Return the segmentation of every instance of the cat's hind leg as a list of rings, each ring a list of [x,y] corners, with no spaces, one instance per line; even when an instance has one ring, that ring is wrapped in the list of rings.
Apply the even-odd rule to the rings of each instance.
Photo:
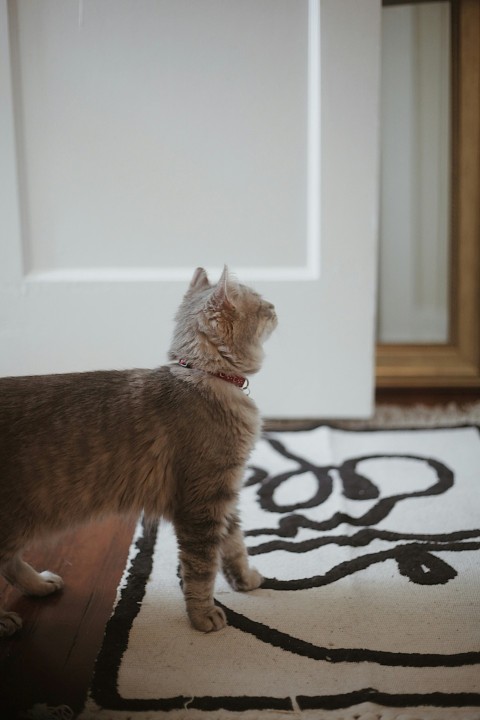
[[[4,637],[8,637],[12,635],[19,630],[22,626],[22,622],[21,618],[17,613],[5,611],[4,609],[0,608],[0,638]]]
[[[231,587],[235,590],[244,592],[259,588],[264,578],[255,568],[250,567],[246,548],[243,535],[237,515],[234,513],[228,518],[227,533],[222,537],[221,548],[222,571],[225,577]]]
[[[44,571],[39,573],[17,555],[8,561],[2,566],[1,571],[4,576],[9,582],[23,593],[27,595],[40,596],[45,596],[50,594],[63,588],[64,584],[61,577],[49,571]]]
[[[27,563],[22,560],[20,556],[17,555],[1,564],[0,571],[7,581],[25,594],[39,596],[46,596],[62,588],[63,584],[62,578],[48,571],[38,573]],[[20,616],[14,612],[9,612],[0,607],[0,637],[9,637],[22,627],[22,621]]]

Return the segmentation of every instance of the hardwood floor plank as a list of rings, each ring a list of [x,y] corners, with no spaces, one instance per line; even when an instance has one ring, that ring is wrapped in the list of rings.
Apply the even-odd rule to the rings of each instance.
[[[24,625],[19,634],[0,642],[0,708],[12,718],[17,717],[38,702],[49,706],[68,705],[77,712],[83,704],[106,623],[110,615],[116,592],[125,564],[134,528],[135,522],[112,517],[102,523],[92,524],[68,533],[52,544],[32,549],[25,557],[37,570],[48,569],[61,575],[65,582],[65,590],[45,598],[26,598],[4,583],[0,591],[0,601],[10,610],[18,612],[23,617]]]

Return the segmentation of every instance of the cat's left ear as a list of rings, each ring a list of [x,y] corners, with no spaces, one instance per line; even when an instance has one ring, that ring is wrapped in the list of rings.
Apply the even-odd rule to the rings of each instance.
[[[232,311],[236,308],[231,299],[231,293],[229,287],[230,282],[229,279],[228,267],[225,265],[221,276],[209,300],[209,303],[214,309],[226,311]]]
[[[198,267],[195,271],[189,286],[189,291],[196,291],[205,289],[211,287],[208,278],[206,271],[202,268]]]

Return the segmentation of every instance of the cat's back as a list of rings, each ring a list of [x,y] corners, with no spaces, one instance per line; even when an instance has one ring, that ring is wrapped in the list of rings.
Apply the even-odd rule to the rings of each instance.
[[[39,375],[0,378],[0,423],[5,425],[4,429],[8,429],[8,423],[17,416],[26,421],[36,422],[41,416],[45,418],[64,411],[74,416],[76,411],[97,410],[109,402],[116,402],[129,394],[131,387],[142,383],[144,377],[149,371],[137,370],[135,371],[99,371],[59,374]]]
[[[148,369],[127,371],[106,371],[0,378],[0,463],[13,462],[16,455],[21,452],[23,457],[31,448],[38,452],[49,447],[53,453],[57,447],[80,442],[80,438],[109,432],[119,432],[139,405],[139,397]]]
[[[188,467],[197,458],[206,457],[214,464],[241,464],[247,458],[259,433],[259,416],[255,404],[238,389],[217,378],[210,378],[206,373],[191,376],[182,368],[164,366],[151,370],[105,371],[5,378],[0,378],[0,466],[11,465],[12,473],[16,462],[21,459],[23,468],[27,468],[32,458],[41,459],[42,464],[58,468],[58,472],[80,468],[85,457],[109,457],[111,462],[119,462],[122,455],[132,463],[161,437],[164,445],[181,465],[188,456]]]

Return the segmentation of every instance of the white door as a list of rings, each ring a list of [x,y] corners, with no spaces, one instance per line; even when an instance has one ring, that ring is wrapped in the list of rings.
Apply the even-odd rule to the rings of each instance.
[[[197,264],[205,266],[214,279],[226,262],[242,281],[253,285],[277,306],[280,325],[267,347],[267,359],[261,374],[252,380],[252,393],[266,417],[363,416],[371,410],[374,369],[374,319],[376,262],[378,107],[380,22],[380,0],[66,0],[0,0],[0,78],[0,375],[159,365],[165,360],[175,309]]]

